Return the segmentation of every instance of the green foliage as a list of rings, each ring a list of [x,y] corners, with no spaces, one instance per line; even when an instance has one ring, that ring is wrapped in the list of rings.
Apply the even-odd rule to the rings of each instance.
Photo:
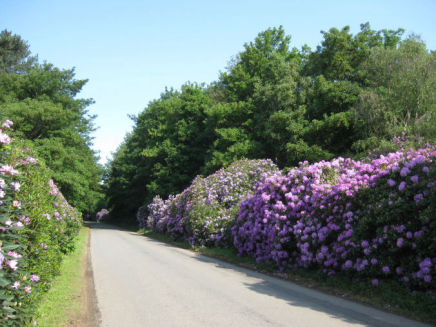
[[[134,119],[135,129],[125,140],[115,155],[109,168],[111,172],[108,181],[109,204],[113,217],[125,219],[133,218],[139,206],[145,201],[149,202],[156,194],[166,197],[170,194],[179,192],[185,188],[202,167],[207,150],[211,141],[211,136],[205,128],[206,115],[205,110],[210,105],[210,100],[202,86],[186,84],[179,93],[168,89],[160,98],[150,103],[148,107]]]
[[[356,117],[360,122],[360,139],[375,137],[388,139],[401,134],[421,136],[431,139],[436,138],[436,131],[434,127],[436,122],[436,97],[435,93],[436,87],[436,56],[434,52],[429,53],[423,42],[415,38],[409,38],[400,44],[399,49],[378,47],[374,49],[368,59],[362,66],[362,75],[366,78],[366,83],[369,87],[359,95],[359,100],[355,106]]]
[[[0,299],[2,303],[0,310],[0,325],[5,326],[26,326],[31,323],[36,305],[41,293],[47,290],[53,277],[58,273],[62,255],[69,252],[73,249],[73,239],[77,234],[80,227],[81,217],[79,213],[68,204],[51,179],[51,174],[42,161],[34,158],[35,153],[24,142],[17,139],[10,144],[0,144],[0,166],[2,171],[0,177],[0,243]]]
[[[0,72],[12,73],[16,73],[26,71],[32,64],[36,59],[35,57],[30,57],[30,53],[28,44],[24,41],[17,35],[13,35],[10,31],[4,30],[0,34]]]
[[[366,22],[354,36],[348,26],[341,29],[334,28],[322,32],[323,40],[314,51],[305,46],[300,50],[291,47],[291,38],[282,27],[268,29],[258,34],[253,41],[245,44],[244,48],[221,74],[217,81],[206,87],[186,84],[180,91],[166,90],[159,99],[151,102],[145,110],[135,118],[135,128],[116,153],[110,167],[106,192],[115,217],[133,217],[138,207],[149,204],[156,195],[164,198],[182,191],[197,174],[208,175],[241,159],[271,158],[281,168],[291,167],[302,161],[316,162],[340,156],[359,157],[376,148],[389,149],[392,137],[402,135],[421,144],[435,139],[435,91],[434,52],[429,53],[422,42],[414,37],[402,41],[403,29],[375,31]]]
[[[4,30],[0,35],[0,63],[5,66],[0,71],[0,112],[15,123],[15,134],[31,141],[39,156],[44,159],[47,165],[54,173],[53,177],[67,198],[75,207],[84,212],[90,213],[96,210],[97,202],[101,200],[102,196],[99,184],[104,170],[97,163],[98,158],[90,148],[91,142],[90,134],[94,129],[92,122],[94,117],[88,115],[86,107],[92,103],[92,99],[80,99],[76,98],[87,80],[74,80],[74,69],[61,70],[48,63],[39,64],[30,54],[28,46],[19,36],[14,35]]]

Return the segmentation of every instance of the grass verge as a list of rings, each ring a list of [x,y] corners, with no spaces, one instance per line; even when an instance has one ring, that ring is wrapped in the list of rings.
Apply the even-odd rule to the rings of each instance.
[[[298,269],[286,270],[281,272],[276,269],[274,265],[262,263],[256,263],[255,259],[248,257],[242,257],[237,255],[236,249],[232,248],[212,248],[192,246],[188,243],[183,241],[175,241],[166,235],[160,234],[150,230],[138,231],[145,236],[187,249],[243,267],[263,273],[272,276],[294,282],[300,285],[319,290],[326,293],[350,300],[368,305],[386,311],[424,322],[431,323],[436,325],[436,298],[435,294],[428,294],[421,292],[414,292],[404,287],[395,281],[381,281],[378,287],[371,286],[370,280],[354,279],[347,275],[338,274],[333,276],[328,276],[319,271],[304,269]]]
[[[64,257],[61,267],[60,274],[53,280],[50,290],[43,296],[38,310],[37,319],[38,325],[42,327],[58,327],[66,325],[70,321],[80,315],[81,307],[82,286],[84,283],[84,277],[82,273],[83,269],[85,250],[87,246],[89,228],[82,227],[76,241],[75,251]]]

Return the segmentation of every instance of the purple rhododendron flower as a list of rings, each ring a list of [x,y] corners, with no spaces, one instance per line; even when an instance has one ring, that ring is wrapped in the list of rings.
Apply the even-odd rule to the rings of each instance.
[[[399,188],[398,186],[399,191],[403,191],[404,190],[406,186],[406,182],[404,181],[402,181],[399,186]]]
[[[390,268],[387,266],[383,266],[382,269],[383,273],[388,274],[390,273]]]
[[[402,247],[404,243],[404,239],[400,237],[401,238],[398,238],[396,243],[397,245],[397,247]]]
[[[410,169],[406,167],[405,167],[401,169],[400,174],[402,177],[406,177],[410,172]]]

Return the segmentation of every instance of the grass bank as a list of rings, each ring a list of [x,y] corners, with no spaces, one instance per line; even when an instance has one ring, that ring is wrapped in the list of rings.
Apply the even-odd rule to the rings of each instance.
[[[351,278],[347,275],[340,275],[328,276],[322,272],[304,269],[293,269],[280,272],[272,265],[261,263],[256,263],[255,259],[248,257],[242,257],[237,255],[236,249],[232,248],[210,248],[194,246],[190,246],[187,242],[181,241],[174,241],[165,235],[154,232],[150,230],[138,231],[148,237],[178,246],[187,249],[240,266],[276,277],[294,282],[300,285],[319,290],[323,292],[368,305],[386,311],[424,322],[436,324],[436,294],[427,294],[420,292],[413,292],[405,288],[395,281],[384,281],[380,283],[378,287],[368,287],[371,285],[370,280],[359,280]]]
[[[84,276],[83,272],[86,262],[85,257],[88,244],[88,239],[89,227],[82,227],[75,243],[75,250],[64,258],[61,267],[60,274],[55,278],[49,291],[43,297],[38,311],[37,320],[38,326],[45,327],[55,327],[68,326],[81,315],[81,298],[83,295]]]

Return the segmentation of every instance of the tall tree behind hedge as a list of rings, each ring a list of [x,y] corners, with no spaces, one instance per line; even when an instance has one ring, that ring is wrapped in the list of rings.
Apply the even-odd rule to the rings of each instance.
[[[388,139],[396,136],[403,135],[414,137],[418,136],[428,139],[436,139],[436,53],[427,51],[425,44],[419,38],[411,37],[401,43],[398,48],[375,47],[362,66],[362,74],[368,87],[359,94],[359,98],[355,106],[356,116],[360,124],[360,142],[356,142],[355,147],[362,150],[372,146],[381,139]]]
[[[211,120],[218,123],[209,125],[213,127],[216,140],[213,148],[209,151],[210,158],[206,165],[216,169],[228,165],[238,159],[245,158],[271,158],[280,166],[289,166],[309,157],[316,159],[325,156],[317,146],[310,146],[303,140],[303,133],[308,122],[305,118],[305,103],[306,89],[310,79],[301,76],[299,71],[301,64],[305,58],[305,53],[290,48],[291,37],[285,34],[283,27],[269,29],[258,34],[254,41],[244,45],[244,49],[237,57],[226,72],[222,73],[218,82],[214,85],[215,93],[222,94],[222,104],[210,109],[208,113]]]
[[[392,49],[396,49],[404,30],[384,30],[376,31],[371,29],[369,23],[361,24],[361,31],[353,36],[348,25],[341,29],[332,28],[327,32],[322,30],[323,40],[316,50],[310,53],[302,70],[302,74],[309,77],[312,82],[307,89],[306,112],[306,117],[311,123],[306,130],[305,139],[310,144],[316,144],[334,156],[351,154],[351,147],[358,137],[355,124],[355,119],[353,107],[359,96],[366,86],[364,76],[362,72],[362,65],[370,56],[372,49],[379,47]]]
[[[32,142],[40,157],[44,159],[52,172],[54,179],[69,202],[80,210],[87,212],[93,211],[96,203],[101,196],[99,183],[101,178],[102,169],[97,162],[98,158],[90,148],[92,140],[91,134],[94,129],[92,122],[94,118],[88,114],[87,107],[92,103],[92,99],[81,99],[77,97],[87,80],[75,80],[74,69],[61,70],[48,63],[39,64],[35,57],[31,57],[28,45],[20,37],[4,30],[0,35],[0,97],[0,109],[2,114],[9,119],[13,120],[15,132]]]
[[[108,183],[109,204],[114,217],[119,218],[132,217],[140,205],[150,202],[155,195],[159,195],[163,197],[182,191],[199,172],[204,163],[206,152],[211,141],[204,124],[206,116],[205,110],[210,106],[210,100],[203,87],[186,83],[179,92],[167,90],[162,94],[160,99],[153,101],[137,117],[133,117],[135,124],[133,131],[126,138],[123,144],[116,153],[110,167],[111,174]]]

